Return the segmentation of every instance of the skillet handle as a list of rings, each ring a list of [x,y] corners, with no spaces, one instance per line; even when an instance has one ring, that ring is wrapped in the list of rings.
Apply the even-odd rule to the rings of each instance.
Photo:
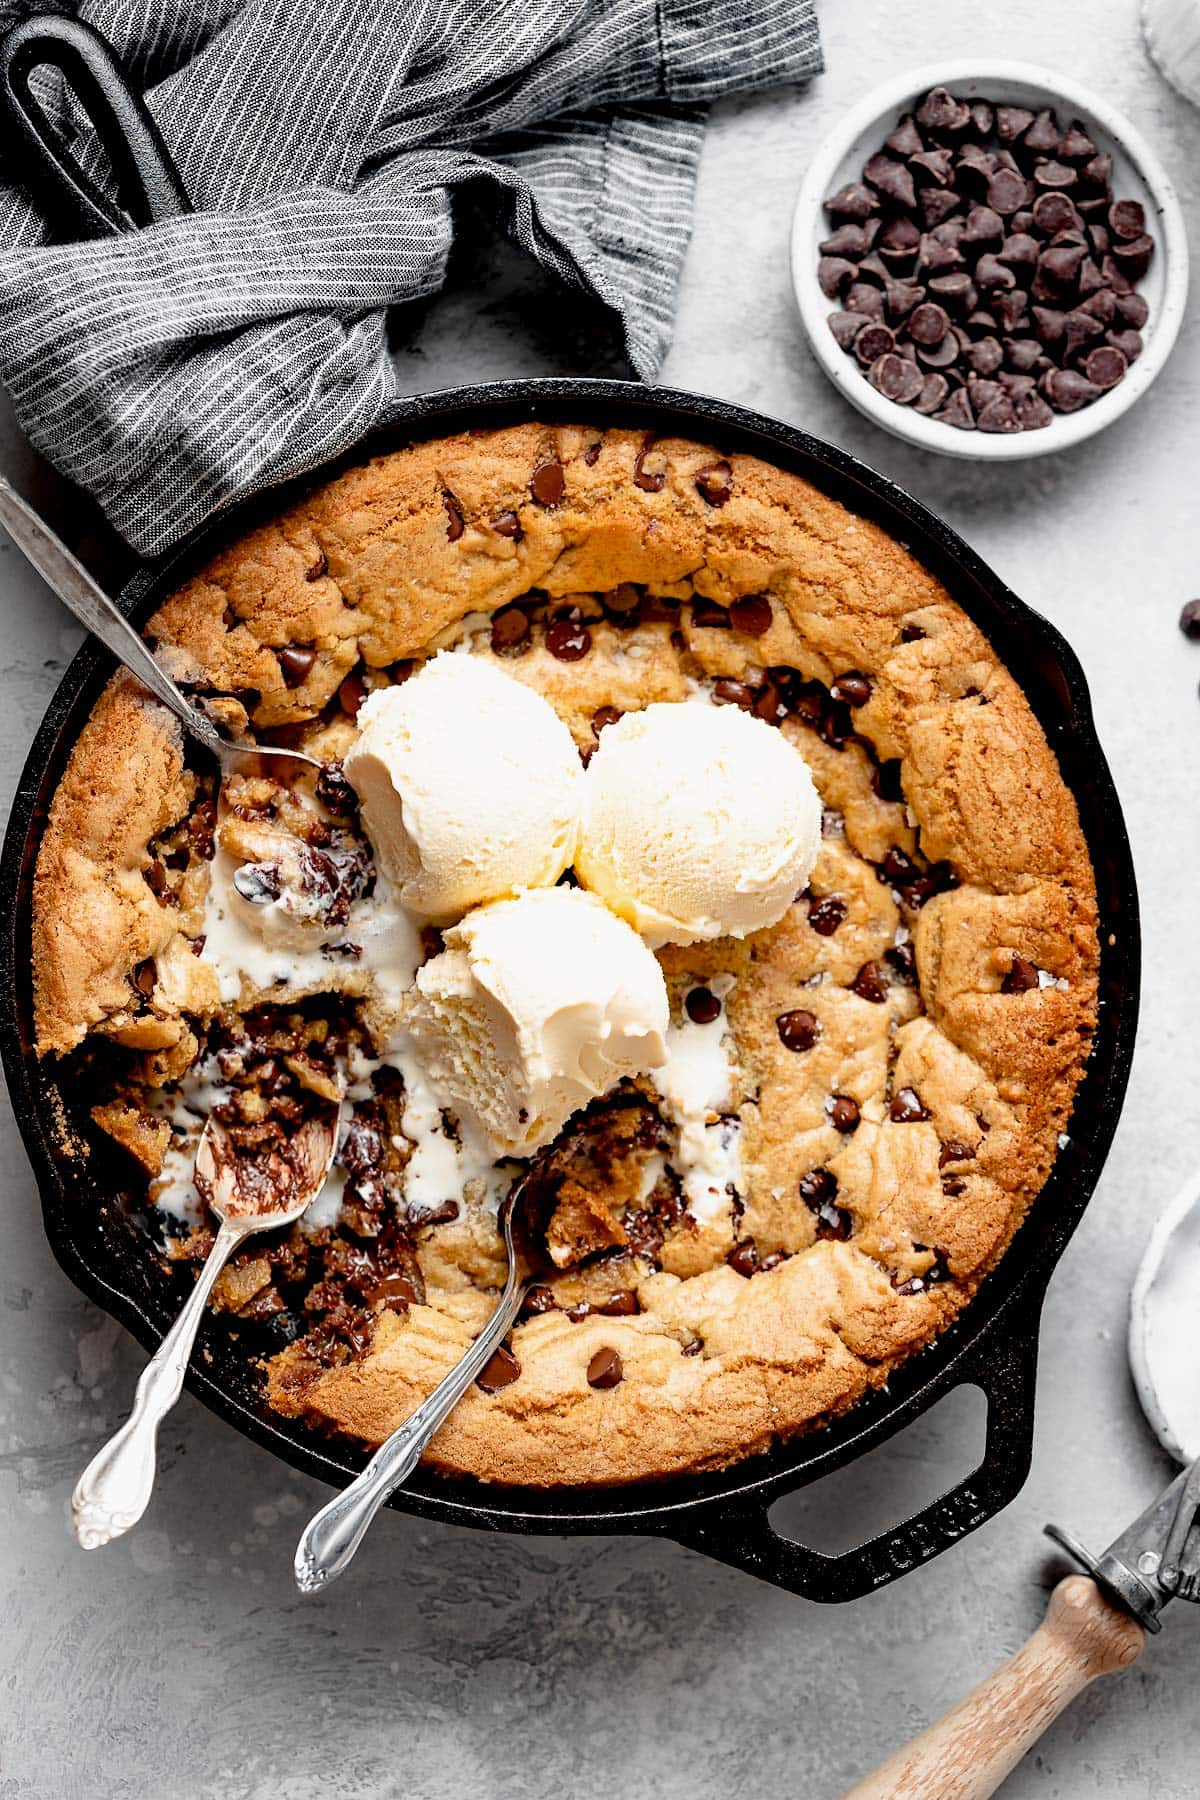
[[[65,234],[73,238],[111,235],[191,212],[191,204],[152,116],[130,86],[105,38],[79,19],[51,14],[30,16],[9,29],[0,46],[0,110],[24,153],[18,160],[25,186]],[[45,64],[58,69],[80,103],[114,171],[121,203],[115,204],[85,170],[36,97],[30,78]]]
[[[1032,1461],[1038,1320],[1043,1294],[1013,1306],[956,1367],[954,1385],[977,1384],[987,1396],[986,1442],[981,1462],[973,1472],[914,1516],[849,1551],[830,1557],[780,1535],[770,1523],[770,1507],[789,1490],[784,1485],[762,1496],[704,1508],[694,1519],[667,1524],[666,1533],[680,1543],[814,1601],[835,1604],[861,1597],[910,1572],[986,1522],[1016,1497],[1028,1474]]]

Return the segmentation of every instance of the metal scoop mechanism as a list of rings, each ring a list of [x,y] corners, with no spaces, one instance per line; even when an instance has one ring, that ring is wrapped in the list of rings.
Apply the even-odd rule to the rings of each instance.
[[[1168,1486],[1098,1559],[1068,1531],[1050,1523],[1045,1532],[1119,1604],[1153,1634],[1161,1630],[1161,1612],[1173,1597],[1200,1603],[1200,1457]]]

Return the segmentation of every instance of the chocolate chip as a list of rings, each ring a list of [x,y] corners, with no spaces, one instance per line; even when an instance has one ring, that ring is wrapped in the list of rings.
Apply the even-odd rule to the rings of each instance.
[[[1032,393],[1021,397],[1015,403],[1016,410],[1022,429],[1027,430],[1042,429],[1053,423],[1053,415],[1052,410],[1040,394]]]
[[[879,193],[896,204],[911,209],[916,205],[916,194],[912,175],[904,165],[883,153],[877,153],[868,159],[863,169],[864,179]]]
[[[951,396],[946,405],[933,415],[935,419],[959,429],[975,429],[975,417],[965,389],[959,388]]]
[[[1104,326],[1111,325],[1117,316],[1117,298],[1108,288],[1103,288],[1082,302],[1081,306],[1077,309],[1095,318]]]
[[[1078,180],[1078,172],[1068,164],[1054,159],[1037,161],[1033,173],[1033,180],[1038,187],[1048,190],[1061,190],[1074,187]]]
[[[847,916],[847,903],[841,896],[833,894],[811,902],[808,917],[812,929],[822,936],[832,936]]]
[[[1133,283],[1139,280],[1147,273],[1153,257],[1154,241],[1147,234],[1131,240],[1114,242],[1111,253],[1126,278]]]
[[[760,1264],[757,1246],[753,1239],[744,1239],[735,1244],[728,1254],[726,1261],[736,1272],[747,1278],[758,1272]]]
[[[713,507],[722,507],[728,500],[732,492],[733,475],[731,465],[725,461],[719,461],[703,467],[695,476],[695,485],[704,500]],[[850,318],[854,316],[844,314],[838,316]]]
[[[887,983],[877,963],[868,960],[859,970],[851,986],[852,991],[864,1000],[876,1004],[882,1004],[887,1000],[888,992]]]
[[[530,646],[530,620],[524,609],[518,605],[511,605],[501,609],[493,616],[490,635],[490,643],[493,653],[504,656],[520,655]]]
[[[893,1122],[902,1123],[926,1121],[931,1115],[923,1104],[916,1090],[909,1086],[904,1086],[898,1090],[891,1103],[889,1115]]]
[[[1126,327],[1139,331],[1147,322],[1149,311],[1147,303],[1142,295],[1135,293],[1124,295],[1114,296],[1115,311]]]
[[[1012,400],[1006,396],[991,401],[985,406],[978,406],[976,416],[977,427],[980,431],[996,434],[1009,434],[1018,432],[1023,428]]]
[[[1004,234],[1004,223],[999,213],[984,204],[972,207],[966,218],[965,225],[960,242],[965,244],[978,245],[984,248],[994,248],[1000,244]]]
[[[462,537],[464,530],[464,516],[458,501],[452,493],[443,490],[441,497],[447,517],[447,538],[449,542],[456,542]]]
[[[944,1168],[948,1163],[972,1160],[973,1154],[969,1147],[959,1140],[949,1139],[943,1142],[939,1154],[939,1168]]]
[[[1084,162],[1090,160],[1096,153],[1096,147],[1082,122],[1076,119],[1071,122],[1059,142],[1057,154],[1062,159],[1074,162]]]
[[[879,210],[878,196],[862,182],[851,182],[824,201],[825,210],[833,220],[845,219],[862,222]]]
[[[1043,155],[1050,155],[1057,151],[1060,135],[1056,119],[1052,110],[1047,108],[1040,110],[1026,131],[1024,137],[1024,149]]]
[[[1027,329],[1029,323],[1027,311],[1028,305],[1027,295],[1019,291],[996,291],[991,296],[991,304],[995,314],[999,330],[1010,336]]]
[[[640,1310],[640,1305],[636,1291],[632,1289],[623,1289],[602,1304],[593,1304],[592,1311],[598,1315],[611,1317],[636,1315]]]
[[[699,986],[689,990],[685,1000],[685,1009],[690,1020],[699,1025],[708,1025],[715,1021],[720,1015],[722,1009],[721,1002],[715,994],[707,987]]]
[[[768,680],[761,685],[754,699],[752,710],[755,717],[770,725],[777,725],[786,715],[786,707],[778,690],[772,682]]]
[[[1136,330],[1110,331],[1106,335],[1106,342],[1121,352],[1127,363],[1133,363],[1142,352],[1144,342]]]
[[[907,160],[915,182],[945,187],[951,186],[954,163],[951,151],[944,147],[918,151]]]
[[[960,1174],[942,1175],[941,1182],[942,1193],[948,1197],[954,1197],[961,1196],[966,1190],[966,1181]]]
[[[376,1308],[380,1306],[392,1307],[392,1303],[396,1303],[394,1309],[406,1311],[420,1300],[416,1284],[405,1274],[385,1276],[365,1296],[366,1304]],[[509,1355],[506,1351],[501,1350],[500,1354]]]
[[[734,629],[746,635],[759,638],[769,630],[773,615],[771,604],[765,595],[755,594],[740,597],[734,600],[729,609],[729,618]]]
[[[1084,165],[1081,172],[1081,181],[1090,189],[1104,194],[1108,198],[1107,191],[1111,182],[1112,172],[1112,158],[1106,154],[1098,154]]]
[[[729,609],[706,597],[697,595],[693,598],[691,619],[694,627],[707,628],[728,628],[731,622]]]
[[[786,1048],[797,1053],[812,1050],[822,1032],[819,1022],[813,1012],[803,1009],[794,1009],[779,1015],[776,1022],[779,1038]]]
[[[843,1135],[853,1134],[860,1122],[861,1115],[859,1105],[851,1096],[838,1095],[833,1097],[829,1112],[830,1122],[834,1129]]]
[[[951,96],[946,89],[938,87],[932,90],[923,98],[915,111],[916,122],[923,129],[939,137],[953,136],[965,130],[971,124],[971,114],[967,105]]]
[[[1038,971],[1034,965],[1019,955],[1014,954],[1012,961],[1001,985],[1001,991],[1006,994],[1019,994],[1037,988],[1039,984]]]
[[[827,1167],[819,1167],[808,1172],[799,1179],[798,1190],[801,1198],[810,1209],[815,1211],[819,1207],[835,1198],[838,1192],[837,1180]]]
[[[579,661],[588,655],[593,644],[590,630],[578,618],[569,616],[557,619],[548,626],[545,635],[546,650],[559,661],[570,662]]]
[[[338,689],[338,702],[341,709],[349,718],[355,718],[367,695],[366,685],[362,677],[356,673],[352,673],[345,677]]]
[[[295,689],[306,680],[316,661],[316,649],[299,646],[284,646],[275,652],[286,689]]]
[[[1187,601],[1181,610],[1179,618],[1179,628],[1188,639],[1195,641],[1200,640],[1200,598]]]
[[[879,321],[867,321],[855,340],[853,347],[855,356],[861,365],[866,366],[895,349],[895,336],[889,327]],[[856,317],[852,313],[844,317]]]
[[[1114,203],[1109,209],[1107,216],[1108,226],[1114,238],[1124,241],[1137,240],[1145,234],[1146,225],[1144,208],[1138,201],[1122,200]]]
[[[1101,390],[1113,388],[1122,380],[1127,371],[1128,365],[1121,351],[1112,345],[1106,344],[1093,349],[1085,359],[1083,366],[1087,379]]]
[[[162,899],[170,894],[170,887],[166,871],[162,863],[153,860],[143,872],[145,881],[157,898]]]
[[[515,511],[510,510],[502,513],[492,521],[492,529],[497,535],[515,542],[522,540],[523,532],[519,518]]]
[[[602,447],[602,441],[598,439],[589,445],[584,454],[584,464],[589,467],[594,467],[598,461]]]
[[[921,392],[914,404],[914,411],[927,415],[935,414],[943,405],[949,392],[949,385],[945,376],[935,371],[925,373]]]
[[[619,1353],[611,1347],[603,1347],[595,1352],[588,1364],[587,1373],[588,1384],[595,1389],[605,1390],[613,1388],[619,1384],[623,1377],[623,1362]]]
[[[548,460],[535,468],[530,481],[530,493],[535,503],[548,508],[557,506],[563,499],[565,491],[565,474],[562,464],[556,460]]]
[[[1016,171],[1001,167],[997,169],[988,182],[986,190],[986,203],[991,210],[1003,216],[1009,216],[1028,203],[1031,197],[1030,190],[1025,178]]]
[[[620,709],[611,705],[602,705],[592,714],[591,725],[593,734],[599,741],[600,734],[606,727],[619,721],[623,715]]]
[[[314,561],[305,571],[305,582],[314,582],[325,576],[328,571],[328,562],[324,551],[319,551]],[[229,627],[235,622],[231,619],[226,621]]]
[[[505,1346],[500,1346],[477,1377],[477,1385],[487,1394],[495,1393],[516,1381],[521,1373],[521,1367],[515,1356]]]
[[[850,286],[845,295],[844,304],[849,311],[861,313],[871,318],[882,320],[885,312],[885,300],[881,289],[872,283],[857,281]]]
[[[1129,294],[1133,288],[1133,280],[1111,253],[1102,257],[1101,264],[1102,281],[1117,295]]]
[[[909,985],[915,985],[917,980],[915,949],[911,940],[907,939],[885,951],[885,959],[895,972],[899,979]]]
[[[919,198],[919,211],[927,229],[934,229],[962,210],[963,199],[952,190],[932,187],[922,189]]]
[[[661,491],[665,484],[666,476],[665,471],[654,472],[646,470],[645,463],[657,440],[649,433],[644,439],[635,459],[633,479],[636,486],[643,491],[654,493]]]
[[[920,243],[921,234],[913,219],[901,214],[889,220],[877,237],[877,253],[888,264],[911,264]]]
[[[544,1284],[538,1284],[528,1289],[523,1302],[522,1315],[540,1315],[556,1309],[556,1302],[552,1290]]]
[[[1045,374],[1043,385],[1044,397],[1056,411],[1069,413],[1077,410],[1087,402],[1096,398],[1101,391],[1077,371],[1066,369],[1052,369]]]
[[[1079,230],[1083,222],[1072,199],[1062,192],[1046,191],[1039,195],[1032,207],[1033,223],[1045,237],[1052,237],[1065,230]]]
[[[906,359],[896,354],[886,354],[878,359],[871,365],[868,375],[869,382],[886,398],[904,405],[919,397],[922,386],[922,377],[920,371]]]
[[[863,674],[853,671],[837,677],[831,685],[830,694],[833,699],[854,707],[862,706],[869,700],[872,690],[870,680]]]
[[[924,148],[924,142],[912,114],[903,114],[897,125],[885,140],[886,145],[896,156],[902,160],[919,152]]]
[[[718,678],[713,684],[713,703],[719,705],[735,705],[748,712],[754,709],[756,697],[755,690],[746,683],[729,678]]]
[[[950,326],[949,317],[943,307],[933,302],[927,302],[916,306],[909,320],[909,334],[916,343],[931,346],[942,342]]]
[[[995,113],[996,133],[1003,143],[1012,145],[1034,122],[1034,114],[1026,109],[1007,105],[997,105]]]
[[[958,338],[952,330],[938,343],[931,346],[917,345],[917,356],[920,363],[924,368],[937,370],[950,368],[958,359],[960,352],[960,344]]]
[[[970,276],[960,270],[931,280],[928,291],[947,307],[961,314],[974,310],[978,300],[978,292]]]
[[[986,377],[993,375],[1000,369],[1003,361],[1003,351],[999,340],[992,336],[987,336],[968,346],[963,355],[965,361],[975,374]]]
[[[638,588],[633,583],[623,583],[603,594],[601,598],[605,611],[620,624],[635,623],[640,610],[642,597]]]
[[[984,101],[969,102],[970,124],[972,129],[981,140],[986,140],[991,134],[995,125],[995,110],[991,103]]]

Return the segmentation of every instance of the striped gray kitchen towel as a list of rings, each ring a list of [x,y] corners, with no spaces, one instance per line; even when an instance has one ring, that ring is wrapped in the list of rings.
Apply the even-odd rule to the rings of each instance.
[[[813,0],[390,0],[84,0],[77,12],[103,33],[146,96],[196,209],[194,215],[101,241],[55,246],[0,150],[0,373],[30,440],[61,470],[93,493],[130,545],[144,556],[160,553],[237,497],[313,468],[402,411],[405,390],[387,341],[387,308],[441,287],[455,226],[454,197],[468,190],[497,226],[564,282],[595,295],[620,321],[630,362],[643,379],[653,376],[667,347],[707,103],[719,95],[803,80],[821,67]],[[50,90],[69,130],[71,100]]]

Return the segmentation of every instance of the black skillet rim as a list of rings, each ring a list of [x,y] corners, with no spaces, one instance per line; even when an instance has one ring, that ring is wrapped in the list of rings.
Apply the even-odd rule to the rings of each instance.
[[[413,397],[394,422],[305,478],[256,496],[205,528],[166,564],[133,583],[137,617],[211,550],[315,484],[367,457],[433,436],[531,419],[619,426],[704,439],[787,468],[905,543],[984,630],[1029,696],[1076,797],[1096,872],[1100,903],[1101,1007],[1091,1058],[1078,1094],[1068,1143],[1005,1256],[952,1326],[840,1419],[714,1475],[676,1477],[656,1485],[552,1490],[496,1487],[421,1471],[393,1498],[392,1505],[416,1515],[485,1529],[521,1532],[704,1534],[730,1508],[762,1508],[874,1448],[963,1380],[980,1380],[980,1353],[1014,1351],[1024,1370],[1019,1392],[991,1394],[992,1406],[1032,1409],[1038,1313],[1046,1284],[1094,1190],[1120,1113],[1136,1034],[1140,961],[1137,895],[1130,848],[1115,787],[1095,733],[1087,687],[1078,659],[1055,628],[1016,597],[950,527],[887,478],[806,432],[721,399],[609,380],[547,378],[458,388]],[[0,944],[0,1048],[19,1126],[38,1183],[48,1240],[69,1279],[152,1350],[173,1316],[167,1287],[156,1309],[121,1293],[76,1240],[69,1190],[54,1159],[51,1102],[30,1047],[30,932],[32,873],[42,805],[110,667],[106,654],[89,643],[74,658],[47,707],[16,790],[0,868],[4,928]],[[188,1374],[188,1389],[243,1434],[307,1474],[344,1486],[366,1459],[348,1447],[249,1409],[210,1374],[202,1350]],[[982,1519],[947,1531],[940,1549]]]

